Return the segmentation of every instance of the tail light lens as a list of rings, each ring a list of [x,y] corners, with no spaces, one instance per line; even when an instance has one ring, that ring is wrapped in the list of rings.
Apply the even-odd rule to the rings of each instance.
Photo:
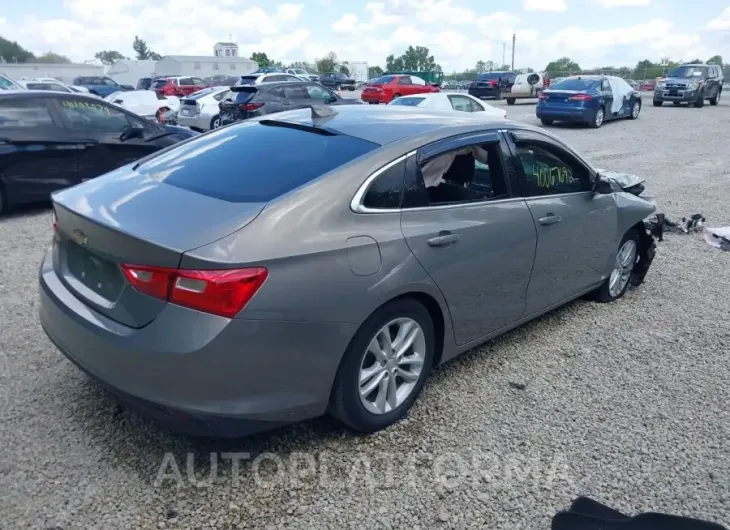
[[[577,94],[569,98],[570,101],[589,101],[593,99],[591,95],[585,94]]]
[[[239,109],[246,112],[250,112],[259,109],[264,106],[264,102],[257,102],[255,103],[248,103],[239,105]]]
[[[228,318],[232,318],[242,310],[264,283],[268,275],[267,269],[258,267],[254,268],[222,270],[188,270],[125,264],[121,268],[126,278],[135,289],[145,294],[177,305]]]
[[[492,80],[488,82],[489,86],[494,87],[498,86],[497,85],[497,82]]]
[[[544,85],[545,87],[549,87],[551,83],[551,81],[549,77],[544,77]]]
[[[538,96],[538,97],[540,100],[544,100],[548,99],[549,95],[541,92]]]
[[[56,215],[54,210],[52,213],[52,227],[54,239],[58,237],[58,228]]]

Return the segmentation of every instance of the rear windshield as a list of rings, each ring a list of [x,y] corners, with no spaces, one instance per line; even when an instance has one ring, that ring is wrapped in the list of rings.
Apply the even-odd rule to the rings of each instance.
[[[195,92],[187,97],[187,99],[192,100],[196,100],[211,94],[217,91],[216,89],[212,88],[208,88]]]
[[[158,80],[154,80],[151,84],[151,88],[155,89],[157,88],[161,88],[167,85],[167,79],[156,79]]]
[[[395,78],[395,76],[391,75],[385,75],[387,76],[382,76],[371,81],[369,82],[376,84],[388,84],[392,82]]]
[[[237,84],[241,84],[242,85],[246,84],[250,84],[254,82],[258,79],[259,76],[241,76]]]
[[[566,79],[554,84],[550,86],[550,90],[561,90],[582,91],[590,89],[598,85],[599,81],[595,79],[582,79],[577,78],[573,79]]]
[[[412,97],[407,97],[403,98],[399,98],[392,101],[391,105],[401,106],[405,106],[414,107],[419,105],[426,98]]]
[[[503,73],[493,72],[489,72],[491,73],[483,73],[478,75],[476,79],[477,81],[490,80],[497,80],[501,77],[508,77],[508,75]]]
[[[165,151],[137,167],[140,174],[176,187],[229,202],[268,202],[302,185],[379,147],[374,143],[344,135],[329,136],[293,128],[267,125],[256,122],[249,122],[220,129]]]

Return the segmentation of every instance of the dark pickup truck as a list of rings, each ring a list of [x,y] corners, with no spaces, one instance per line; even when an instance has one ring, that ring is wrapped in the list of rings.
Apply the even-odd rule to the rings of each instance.
[[[653,99],[654,106],[660,106],[666,101],[670,101],[675,105],[686,103],[697,108],[703,107],[706,99],[712,105],[717,105],[721,97],[724,79],[721,66],[710,64],[684,64],[669,72],[666,77],[658,82],[654,90]]]
[[[323,86],[335,90],[345,89],[344,90],[354,91],[356,82],[351,78],[344,74],[331,72],[333,73],[324,73],[320,75],[319,81]]]

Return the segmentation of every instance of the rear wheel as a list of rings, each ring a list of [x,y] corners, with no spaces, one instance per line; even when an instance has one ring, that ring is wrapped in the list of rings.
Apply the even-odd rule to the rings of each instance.
[[[681,102],[675,101],[673,103],[674,106],[680,106],[681,104]]]
[[[210,130],[216,129],[220,127],[221,127],[221,122],[220,115],[216,115],[211,119],[210,126]]]
[[[363,432],[373,432],[389,426],[404,416],[420,392],[430,371],[435,348],[434,326],[426,308],[416,300],[405,298],[386,304],[369,317],[354,336],[343,357],[333,388],[330,406],[330,413],[352,429]]]
[[[709,101],[712,106],[716,106],[719,102],[721,98],[722,91],[723,90],[719,89],[716,95],[712,98]]]
[[[634,229],[630,229],[624,236],[619,246],[612,272],[602,285],[595,292],[594,299],[598,302],[603,303],[615,301],[622,297],[628,289],[638,255],[639,238],[637,233]]]
[[[506,98],[506,101],[508,105],[514,105],[516,101],[516,99],[514,98]]]
[[[663,101],[659,100],[653,100],[653,106],[657,107],[661,107],[663,103]]]
[[[631,115],[630,113],[629,119],[633,120],[637,119],[640,113],[641,109],[641,105],[640,101],[635,101],[632,107]]]
[[[554,120],[545,118],[542,118],[541,121],[543,125],[549,126],[553,124],[554,122]]]
[[[605,112],[603,107],[599,107],[596,112],[592,120],[589,124],[591,128],[600,128],[604,121],[605,117]]]

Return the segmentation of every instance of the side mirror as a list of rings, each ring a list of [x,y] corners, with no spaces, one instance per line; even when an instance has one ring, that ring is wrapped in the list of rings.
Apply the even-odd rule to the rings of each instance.
[[[613,192],[613,187],[610,181],[598,174],[594,180],[592,188],[592,193],[597,194],[609,194]]]
[[[140,128],[132,127],[130,126],[122,131],[119,138],[122,142],[135,138],[143,138],[144,133],[144,129]]]

